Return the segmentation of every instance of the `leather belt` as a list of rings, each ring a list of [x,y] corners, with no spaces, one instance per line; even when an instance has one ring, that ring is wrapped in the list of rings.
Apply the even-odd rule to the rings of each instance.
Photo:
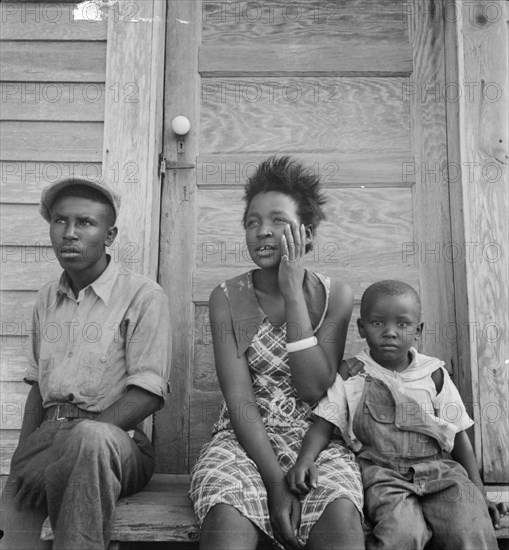
[[[98,416],[99,412],[86,411],[71,403],[63,403],[51,406],[46,409],[45,416],[45,421],[55,421],[70,420],[78,418],[85,418],[92,419]]]

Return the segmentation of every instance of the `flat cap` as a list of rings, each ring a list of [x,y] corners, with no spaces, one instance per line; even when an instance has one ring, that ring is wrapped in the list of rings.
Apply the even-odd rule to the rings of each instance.
[[[84,178],[72,177],[60,180],[45,187],[42,192],[39,207],[39,211],[42,217],[49,223],[51,219],[51,208],[58,194],[63,190],[69,187],[75,186],[88,187],[100,192],[109,201],[113,208],[115,213],[115,218],[118,217],[120,206],[120,196],[114,191],[99,180],[92,180]]]

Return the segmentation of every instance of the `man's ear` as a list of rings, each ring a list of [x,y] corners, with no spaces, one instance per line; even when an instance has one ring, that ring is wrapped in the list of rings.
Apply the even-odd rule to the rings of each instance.
[[[364,337],[365,339],[366,335],[363,322],[361,318],[358,318],[357,321],[357,326],[359,334],[363,339]]]
[[[109,228],[105,244],[108,247],[112,245],[118,233],[118,228],[115,226]]]

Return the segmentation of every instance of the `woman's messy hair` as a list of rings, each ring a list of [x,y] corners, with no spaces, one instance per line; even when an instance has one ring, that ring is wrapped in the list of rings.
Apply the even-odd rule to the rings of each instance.
[[[318,176],[311,170],[305,167],[298,161],[287,156],[279,157],[271,156],[260,164],[255,172],[247,181],[243,198],[246,204],[243,217],[243,225],[245,229],[248,209],[252,200],[257,194],[274,191],[286,194],[296,202],[298,213],[302,222],[306,226],[311,226],[314,233],[321,221],[325,219],[325,214],[322,208],[327,199],[321,189],[321,184]],[[308,250],[313,247],[309,246]]]

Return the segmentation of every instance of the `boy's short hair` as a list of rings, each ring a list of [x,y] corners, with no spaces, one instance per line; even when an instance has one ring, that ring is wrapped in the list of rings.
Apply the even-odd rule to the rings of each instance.
[[[41,199],[39,207],[39,212],[46,221],[51,222],[51,210],[55,202],[63,197],[77,197],[86,198],[108,206],[109,210],[109,221],[110,225],[114,225],[119,212],[120,204],[120,196],[111,189],[99,181],[82,178],[65,178],[44,188],[41,195]]]
[[[361,299],[360,314],[361,318],[365,318],[369,310],[369,306],[378,298],[384,296],[394,296],[409,295],[414,299],[418,307],[419,315],[421,310],[421,301],[419,295],[412,286],[402,281],[396,280],[383,280],[374,283],[365,290]]]
[[[325,214],[322,207],[327,200],[321,189],[321,184],[318,176],[299,162],[287,156],[279,157],[271,156],[260,164],[255,172],[248,180],[245,186],[243,198],[246,204],[242,222],[245,229],[248,209],[252,200],[257,194],[274,191],[283,193],[289,196],[296,202],[302,223],[306,226],[311,225],[314,231],[321,221],[325,219]],[[309,246],[306,251],[312,248]]]

